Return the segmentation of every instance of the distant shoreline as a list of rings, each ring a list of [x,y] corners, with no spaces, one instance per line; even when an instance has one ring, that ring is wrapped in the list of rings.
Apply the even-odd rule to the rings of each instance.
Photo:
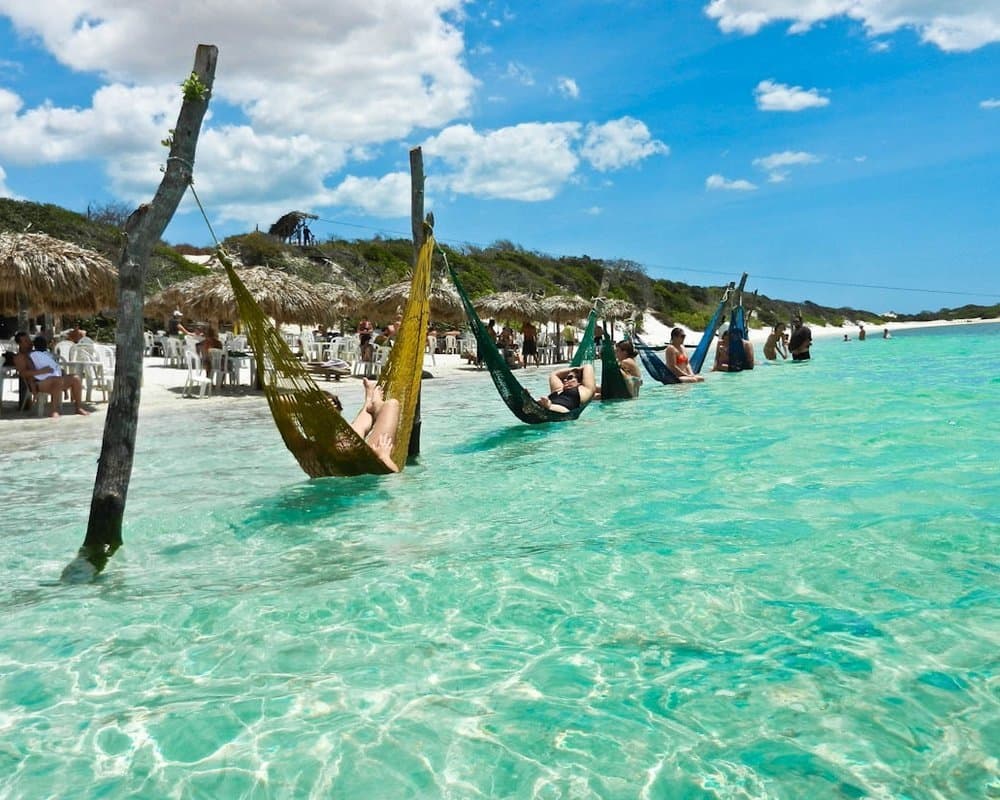
[[[967,319],[918,321],[888,322],[877,326],[865,324],[865,328],[868,338],[882,338],[884,329],[888,329],[891,334],[897,331],[911,329],[981,324],[1000,323],[1000,318],[965,318]],[[664,347],[668,341],[671,328],[662,324],[647,312],[643,321],[643,338],[646,343],[655,347]],[[853,340],[857,339],[858,325],[854,322],[840,326],[825,326],[809,325],[814,339],[827,338],[842,338],[845,333]],[[754,343],[764,343],[771,331],[771,327],[750,328],[750,340]],[[680,325],[690,336],[700,338],[703,332]]]

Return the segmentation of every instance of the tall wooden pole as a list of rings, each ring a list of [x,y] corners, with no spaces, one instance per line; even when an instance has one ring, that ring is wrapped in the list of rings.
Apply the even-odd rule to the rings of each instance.
[[[63,580],[82,581],[91,579],[103,569],[108,559],[122,544],[121,530],[134,455],[142,377],[144,285],[150,254],[170,221],[191,181],[197,143],[214,82],[218,50],[213,45],[198,45],[192,75],[183,83],[184,99],[173,134],[163,178],[151,203],[140,205],[125,223],[126,242],[119,261],[119,307],[116,338],[116,364],[114,384],[106,417],[103,439],[85,540],[76,557],[63,571]]]
[[[420,249],[423,245],[425,240],[424,227],[424,177],[422,157],[422,151],[419,146],[410,150],[409,154],[411,178],[411,225],[413,241],[413,263],[415,268]],[[418,456],[420,452],[421,414],[421,400],[418,394],[408,451],[408,457],[412,458]],[[426,335],[426,331],[417,333]]]

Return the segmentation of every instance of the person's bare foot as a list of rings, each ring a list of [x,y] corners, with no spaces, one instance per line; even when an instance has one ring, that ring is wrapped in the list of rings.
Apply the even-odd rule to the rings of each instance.
[[[48,418],[54,419],[58,419],[60,416],[59,412],[55,411],[53,411],[48,414]]]
[[[76,415],[86,416],[90,415],[90,412],[80,407],[75,410]]]
[[[385,402],[382,388],[376,384],[372,387],[372,398],[370,412],[373,416],[377,416]]]
[[[364,390],[363,408],[374,416],[373,403],[374,405],[374,392],[378,385],[373,381],[366,377],[362,379]]]

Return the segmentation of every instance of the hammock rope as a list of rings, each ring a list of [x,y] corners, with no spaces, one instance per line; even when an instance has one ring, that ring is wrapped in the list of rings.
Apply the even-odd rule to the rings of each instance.
[[[457,275],[442,250],[446,267],[457,290],[470,325],[477,342],[478,352],[486,366],[501,398],[514,415],[523,422],[530,424],[566,421],[576,419],[586,407],[586,403],[567,413],[553,412],[541,406],[535,398],[517,381],[505,359],[479,317]],[[594,354],[593,332],[596,322],[596,310],[591,310],[583,340],[571,366],[581,366],[587,353]]]
[[[352,476],[367,474],[390,474],[392,470],[341,414],[330,395],[321,389],[246,288],[214,233],[192,182],[189,186],[215,242],[218,256],[232,285],[240,319],[256,361],[261,382],[275,423],[288,449],[309,477]],[[431,226],[424,224],[425,240],[418,254],[408,298],[395,342],[377,383],[386,399],[396,399],[400,405],[400,419],[391,447],[391,459],[401,472],[405,466],[419,398],[424,348],[424,333],[428,327],[431,264],[435,243]]]

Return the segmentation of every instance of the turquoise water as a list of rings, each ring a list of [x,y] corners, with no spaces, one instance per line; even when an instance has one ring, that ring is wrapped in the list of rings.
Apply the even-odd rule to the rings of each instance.
[[[70,418],[3,424],[4,530],[0,642],[0,797],[203,798],[1000,798],[1000,425],[1000,324],[897,333],[891,341],[817,341],[812,363],[768,365],[742,375],[713,375],[701,386],[645,386],[639,402],[595,405],[574,424],[523,427],[500,405],[486,375],[425,382],[422,462],[391,478],[307,481],[285,450],[260,400],[192,401],[142,416],[123,547],[97,584],[66,587],[57,578],[83,538],[100,432],[60,442],[50,432],[87,429]]]

